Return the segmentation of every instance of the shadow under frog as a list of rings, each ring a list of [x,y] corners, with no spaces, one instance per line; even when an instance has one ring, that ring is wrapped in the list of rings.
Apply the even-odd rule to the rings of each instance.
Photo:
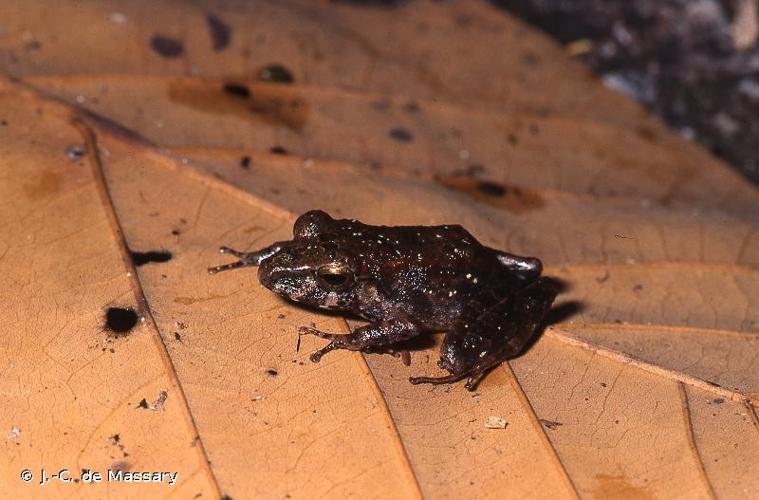
[[[536,334],[539,326],[559,291],[555,281],[540,276],[543,266],[537,258],[521,257],[483,246],[462,226],[372,226],[353,220],[336,220],[323,211],[315,210],[301,215],[294,224],[294,239],[278,242],[255,252],[240,252],[224,246],[219,251],[239,257],[240,261],[208,269],[212,273],[248,266],[257,266],[260,283],[277,294],[303,305],[353,314],[370,322],[346,335],[327,333],[311,327],[300,327],[299,334],[312,334],[331,341],[309,357],[315,363],[330,350],[345,349],[366,352],[411,339],[423,333],[446,332],[438,364],[450,373],[446,377],[410,377],[410,383],[450,383],[467,378],[466,388],[472,390],[490,369],[521,352]]]

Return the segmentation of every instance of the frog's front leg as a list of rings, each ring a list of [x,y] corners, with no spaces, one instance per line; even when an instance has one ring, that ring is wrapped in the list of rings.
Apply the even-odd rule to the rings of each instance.
[[[252,252],[243,252],[224,246],[220,247],[219,252],[223,254],[229,254],[239,258],[239,261],[223,265],[208,268],[209,274],[214,274],[223,271],[249,266],[259,266],[263,260],[267,259],[281,250],[291,242],[282,241]]]
[[[332,341],[329,344],[313,353],[310,357],[311,361],[318,362],[325,353],[337,349],[345,349],[357,351],[365,351],[372,348],[384,346],[412,338],[420,334],[421,330],[414,323],[407,321],[395,321],[368,325],[357,329],[348,335],[343,335],[327,333],[311,327],[303,327],[299,328],[299,334],[312,334]]]

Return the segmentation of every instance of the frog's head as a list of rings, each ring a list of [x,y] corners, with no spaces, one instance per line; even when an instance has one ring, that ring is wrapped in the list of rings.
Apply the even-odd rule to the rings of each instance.
[[[261,262],[258,272],[259,280],[265,287],[286,298],[309,306],[342,311],[351,310],[355,301],[358,266],[357,260],[337,245],[318,237],[291,241],[289,245],[283,246],[281,250]]]

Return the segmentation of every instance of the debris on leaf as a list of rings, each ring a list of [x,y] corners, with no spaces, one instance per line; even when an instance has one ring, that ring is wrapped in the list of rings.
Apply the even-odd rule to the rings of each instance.
[[[547,420],[545,419],[540,419],[540,422],[547,428],[551,430],[554,430],[563,425],[561,422]]]
[[[162,390],[154,403],[148,403],[146,399],[144,398],[138,403],[138,407],[144,409],[153,410],[153,411],[162,409],[165,402],[168,396],[168,390]]]
[[[492,429],[504,429],[509,424],[504,418],[496,416],[489,416],[486,420],[485,424],[485,428]]]

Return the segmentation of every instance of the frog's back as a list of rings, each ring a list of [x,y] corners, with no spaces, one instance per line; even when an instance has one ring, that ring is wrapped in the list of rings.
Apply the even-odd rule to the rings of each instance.
[[[421,226],[382,226],[365,224],[355,220],[347,219],[335,220],[337,233],[359,239],[368,244],[375,243],[408,246],[429,246],[441,241],[460,241],[466,244],[479,243],[466,229],[459,225]]]
[[[467,274],[487,271],[499,273],[501,266],[497,258],[497,252],[483,245],[463,227],[458,225],[422,226],[374,226],[351,220],[340,220],[337,232],[343,236],[343,247],[361,251],[362,260],[373,270],[370,274],[379,274],[382,279],[395,281],[389,276],[396,273],[417,275],[423,273],[439,286],[453,286],[452,282]]]

